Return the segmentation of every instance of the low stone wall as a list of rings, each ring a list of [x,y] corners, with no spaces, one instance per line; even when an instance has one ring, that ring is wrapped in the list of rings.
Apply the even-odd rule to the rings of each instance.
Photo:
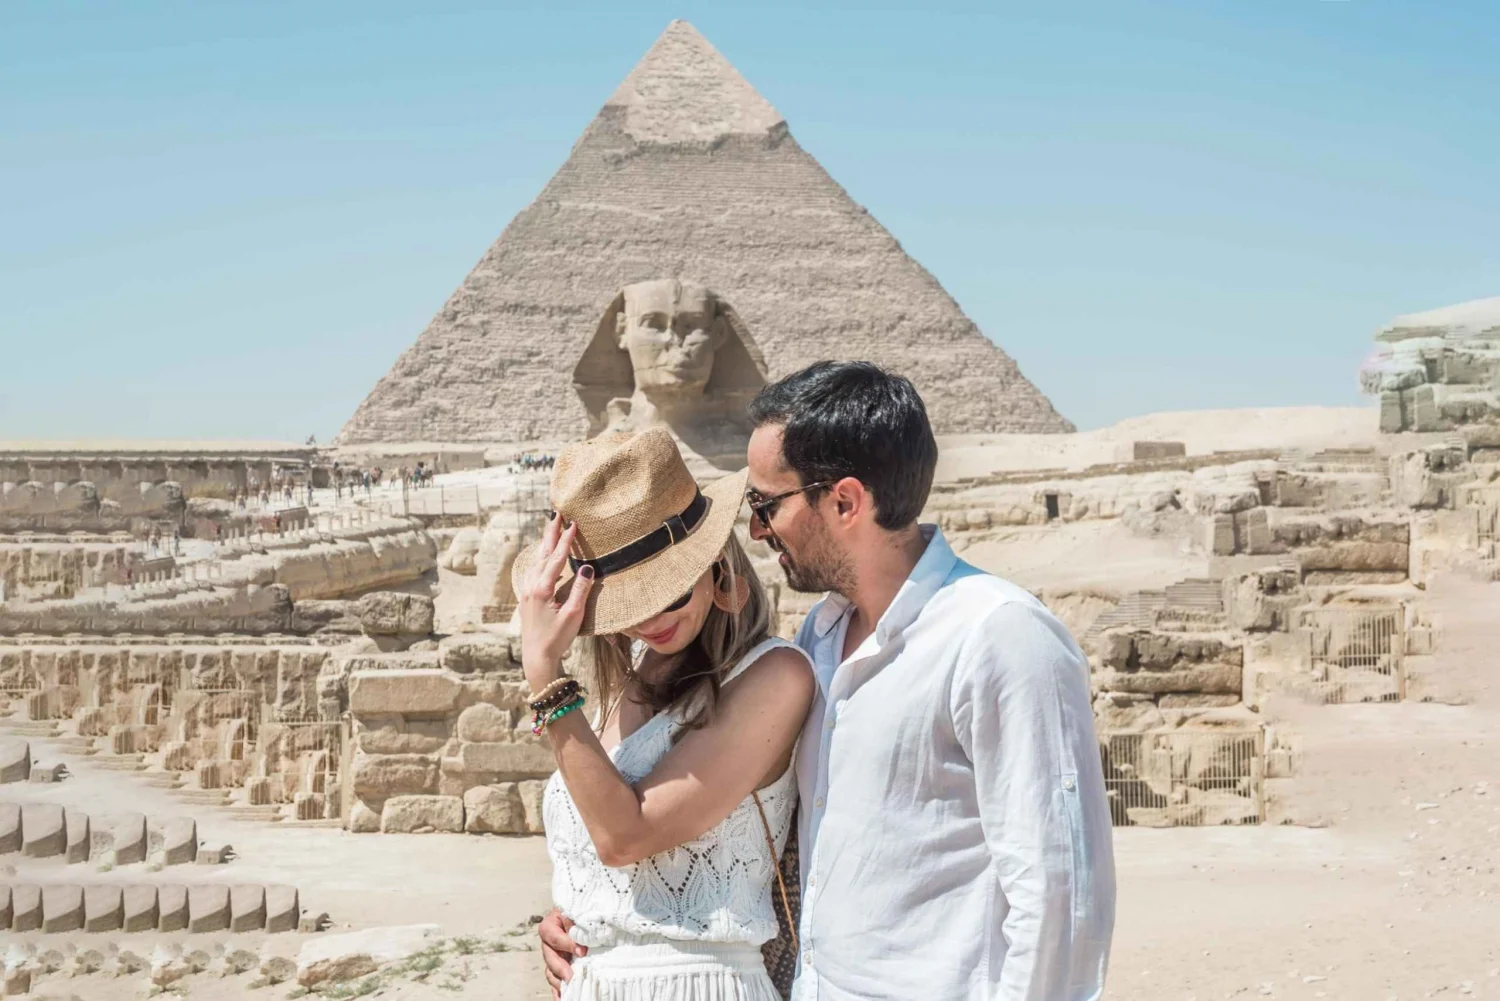
[[[1228,633],[1167,632],[1149,629],[1118,628],[1105,630],[1095,641],[1098,665],[1092,676],[1096,718],[1101,729],[1112,731],[1144,731],[1167,726],[1169,711],[1226,708],[1241,702],[1244,658],[1241,642]]]
[[[520,670],[518,649],[505,636],[480,634],[448,638],[438,651],[424,654],[351,655],[337,665],[352,724],[352,739],[345,781],[348,829],[358,832],[460,831],[508,834],[541,833],[541,793],[556,764],[544,738],[532,735],[526,705],[528,689]]]
[[[32,541],[22,536],[14,542],[0,541],[0,593],[7,598],[32,599],[46,597],[69,597],[83,588],[108,582],[119,583],[125,580],[125,568],[132,558],[129,543],[123,540],[77,544],[61,538],[47,541]]]

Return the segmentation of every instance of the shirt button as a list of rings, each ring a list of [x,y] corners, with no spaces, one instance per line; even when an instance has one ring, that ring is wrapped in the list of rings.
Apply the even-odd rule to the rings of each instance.
[[[1072,791],[1075,787],[1076,783],[1073,777],[1070,776],[1063,778],[1062,785],[1065,790]]]
[[[828,730],[831,730],[835,728],[836,721],[832,718],[828,718],[825,725]]]
[[[814,805],[816,809],[820,810],[823,809],[825,801],[823,797],[818,797],[815,801]]]
[[[816,886],[817,882],[817,878],[815,874],[810,874],[808,880],[808,886]]]
[[[803,959],[805,964],[810,967],[814,965],[814,954],[812,950],[809,950],[804,954]]]

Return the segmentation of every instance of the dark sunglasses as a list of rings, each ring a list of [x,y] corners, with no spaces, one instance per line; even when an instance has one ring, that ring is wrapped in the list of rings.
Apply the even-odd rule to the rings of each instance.
[[[810,490],[831,485],[834,480],[816,482],[766,498],[753,489],[746,491],[746,499],[753,513],[765,529],[771,529],[771,519],[775,516],[778,505],[783,500]]]
[[[678,599],[663,609],[661,614],[678,611],[687,606],[692,599],[696,586],[691,588]],[[722,561],[714,563],[712,568],[714,584],[717,586],[721,581],[724,570]]]

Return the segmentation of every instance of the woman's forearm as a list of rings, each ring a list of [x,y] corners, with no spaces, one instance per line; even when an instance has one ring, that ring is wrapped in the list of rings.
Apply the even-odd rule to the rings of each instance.
[[[554,756],[570,795],[589,833],[601,861],[608,866],[626,865],[643,857],[636,848],[644,841],[645,826],[641,801],[636,789],[624,780],[580,711],[574,711],[553,722],[547,730]]]

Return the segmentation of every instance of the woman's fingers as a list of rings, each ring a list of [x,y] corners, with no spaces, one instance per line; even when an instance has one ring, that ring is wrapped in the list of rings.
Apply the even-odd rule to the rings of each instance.
[[[541,585],[550,591],[554,589],[561,575],[562,568],[568,558],[577,529],[576,522],[561,532],[555,550],[544,560]]]
[[[575,628],[581,623],[585,610],[587,598],[594,582],[594,568],[585,564],[573,580],[568,597],[561,609],[562,618]]]

